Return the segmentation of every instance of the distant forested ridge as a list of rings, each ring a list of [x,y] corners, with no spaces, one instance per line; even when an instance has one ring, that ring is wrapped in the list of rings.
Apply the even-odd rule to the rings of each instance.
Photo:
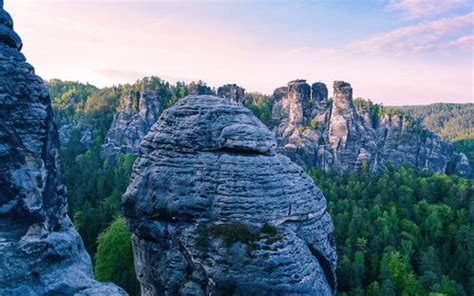
[[[328,208],[334,220],[338,252],[338,289],[342,295],[430,295],[474,295],[474,185],[472,180],[443,174],[423,173],[405,166],[395,167],[389,165],[386,173],[375,175],[364,169],[358,173],[337,173],[311,169],[309,173],[328,199]],[[133,275],[134,268],[130,258],[131,244],[127,238],[129,234],[121,217],[121,196],[128,184],[132,165],[136,157],[133,153],[121,152],[112,161],[104,156],[104,143],[110,138],[110,129],[114,119],[135,116],[124,109],[134,110],[147,116],[146,101],[151,98],[159,99],[159,113],[190,93],[206,93],[215,94],[216,90],[208,87],[202,82],[188,84],[182,83],[171,84],[156,77],[151,77],[132,84],[120,85],[100,89],[88,84],[52,80],[48,82],[56,123],[60,131],[63,172],[69,195],[69,212],[75,224],[96,264],[95,271],[97,279],[117,282],[132,295],[138,295],[138,285]],[[272,112],[275,102],[274,96],[255,93],[246,93],[242,103],[271,129],[276,127]],[[385,113],[410,114],[410,110],[382,107],[362,99],[356,99],[353,103],[369,117],[375,118]],[[472,137],[468,130],[447,139],[456,140],[454,147],[472,157],[474,151]],[[473,109],[471,104],[465,109],[456,107],[453,112],[472,120]],[[456,125],[447,115],[440,116],[445,126]],[[317,122],[309,122],[308,126],[317,128]],[[423,123],[414,120],[414,128]],[[136,131],[127,127],[124,132]],[[139,117],[134,122],[142,122]],[[115,140],[119,145],[122,139]]]
[[[465,153],[471,164],[474,163],[474,103],[459,104],[447,103],[434,103],[436,104],[413,106],[401,106],[396,108],[412,116],[430,130],[436,133],[441,137],[450,141],[454,144],[455,151]]]
[[[470,138],[474,138],[474,103],[459,104],[445,103],[434,103],[436,104],[412,106],[405,106],[393,107],[399,110],[402,110],[416,119],[421,121],[424,126],[430,130],[437,133],[442,138],[452,141],[460,140]]]

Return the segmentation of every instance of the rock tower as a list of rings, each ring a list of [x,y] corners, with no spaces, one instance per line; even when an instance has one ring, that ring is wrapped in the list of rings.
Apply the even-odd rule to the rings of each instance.
[[[127,295],[124,291],[112,284],[97,283],[92,277],[92,270],[90,258],[84,248],[81,238],[74,228],[67,214],[67,192],[62,180],[58,152],[58,134],[54,123],[50,98],[41,78],[35,75],[33,67],[26,62],[24,55],[20,52],[22,45],[20,37],[14,32],[12,18],[3,8],[3,0],[0,0],[0,259],[0,295]]]

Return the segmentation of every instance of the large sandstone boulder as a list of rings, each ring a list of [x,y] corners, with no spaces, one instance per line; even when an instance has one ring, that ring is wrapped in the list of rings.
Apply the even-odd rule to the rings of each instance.
[[[74,228],[67,214],[66,188],[63,183],[58,158],[58,136],[53,117],[49,95],[40,78],[34,74],[34,68],[26,62],[24,56],[20,53],[21,40],[13,30],[13,23],[9,14],[3,10],[3,1],[0,1],[0,295],[127,295],[124,291],[112,284],[97,283],[92,277],[91,261],[83,246],[82,240]]]
[[[143,295],[331,295],[335,293],[335,280],[336,257],[332,221],[326,210],[326,199],[301,168],[286,157],[275,153],[276,142],[272,134],[249,110],[226,99],[210,96],[188,96],[164,112],[141,143],[139,156],[134,165],[131,182],[123,198],[123,210],[133,234],[135,264]]]

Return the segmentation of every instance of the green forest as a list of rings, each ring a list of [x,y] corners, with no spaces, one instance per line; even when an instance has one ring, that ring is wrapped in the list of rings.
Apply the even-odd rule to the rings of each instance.
[[[339,175],[335,173],[312,170],[309,174],[324,193],[328,202],[328,207],[334,222],[338,255],[338,290],[343,295],[472,295],[474,290],[474,185],[472,181],[454,176],[420,173],[413,169],[403,166],[396,168],[390,167],[383,175],[377,176],[365,171],[356,173]]]
[[[399,110],[405,112],[416,119],[421,121],[425,127],[432,131],[437,133],[441,137],[453,141],[474,137],[474,116],[472,115],[474,112],[474,104],[472,103],[467,104],[439,103],[434,103],[436,104],[395,107]]]
[[[451,104],[435,103],[437,104],[411,106],[395,107],[398,109],[408,114],[424,125],[428,129],[436,133],[442,138],[449,140],[454,144],[455,151],[465,153],[471,163],[474,163],[474,103],[464,104]]]
[[[472,180],[448,175],[423,173],[404,166],[396,167],[389,166],[383,175],[375,175],[366,171],[350,174],[342,174],[312,170],[307,171],[328,200],[328,209],[334,221],[338,258],[338,290],[340,295],[474,295],[474,184]],[[94,274],[100,281],[113,281],[133,295],[139,295],[139,286],[134,273],[130,233],[121,214],[120,199],[128,184],[135,155],[122,153],[114,164],[107,163],[101,153],[101,145],[124,94],[132,89],[140,89],[144,84],[160,90],[161,106],[169,107],[196,85],[182,83],[170,84],[154,77],[133,84],[99,89],[91,85],[53,80],[47,83],[51,95],[56,123],[60,126],[71,124],[73,128],[69,141],[60,148],[63,173],[69,194],[69,213],[94,261]],[[254,93],[246,94],[244,104],[267,125],[271,127],[271,110],[273,103],[271,96]],[[472,159],[474,152],[472,125],[465,132],[452,136],[449,131],[449,124],[440,119],[443,125],[438,132],[446,129],[446,138],[455,141],[455,149],[465,152]],[[80,143],[80,129],[86,125],[92,126],[93,141],[87,148]],[[453,108],[451,116],[467,116],[463,108]],[[413,113],[414,118],[423,118],[423,113]],[[444,105],[440,105],[440,112],[444,109]]]

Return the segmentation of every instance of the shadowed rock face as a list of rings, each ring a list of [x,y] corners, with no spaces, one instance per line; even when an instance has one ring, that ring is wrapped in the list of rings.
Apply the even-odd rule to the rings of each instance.
[[[328,96],[328,90],[325,84],[320,82],[315,82],[317,83],[313,83],[311,87],[311,91],[312,99],[316,102],[323,102],[321,103],[327,102]]]
[[[3,1],[0,1],[0,259],[0,295],[105,295],[127,295],[122,290],[111,284],[102,284],[93,280],[90,259],[83,246],[82,240],[75,230],[66,212],[67,207],[66,189],[62,181],[58,156],[58,135],[54,124],[49,95],[40,78],[34,74],[34,68],[25,62],[25,58],[20,52],[22,44],[20,39],[13,29],[13,23],[9,14],[3,10]]]
[[[242,104],[245,94],[245,89],[235,84],[227,84],[218,88],[217,94],[220,97],[228,99],[230,103],[235,104]]]
[[[139,156],[134,166],[131,183],[123,197],[123,209],[133,234],[135,264],[143,295],[254,295],[332,295],[335,290],[335,276],[336,258],[332,224],[323,195],[301,168],[286,157],[275,153],[276,142],[271,132],[245,107],[233,104],[226,99],[210,96],[188,96],[164,112],[141,143]]]
[[[130,91],[124,98],[122,102],[121,111],[115,115],[113,121],[104,141],[103,148],[103,153],[107,160],[112,163],[115,162],[116,158],[119,153],[132,153],[137,154],[139,145],[142,139],[147,133],[152,125],[156,122],[161,109],[159,97],[159,90],[149,87],[144,80],[144,87],[139,91]]]
[[[203,95],[212,94],[212,89],[205,84],[204,82],[200,81],[196,82],[191,82],[189,86],[189,94],[192,95]]]
[[[467,176],[471,175],[471,169],[465,155],[455,153],[451,144],[442,140],[435,134],[426,130],[421,130],[399,115],[386,114],[374,119],[366,110],[359,110],[355,107],[352,97],[352,88],[349,83],[341,81],[334,81],[333,101],[329,102],[327,96],[327,88],[322,82],[314,83],[309,94],[309,85],[303,80],[289,82],[288,87],[279,88],[274,91],[275,103],[273,109],[273,118],[277,124],[275,131],[281,151],[286,154],[293,160],[305,167],[317,167],[327,170],[357,170],[364,166],[375,172],[382,172],[385,168],[386,163],[390,162],[395,165],[404,164],[423,170],[427,170],[435,172],[447,172],[450,168],[460,175]]]

